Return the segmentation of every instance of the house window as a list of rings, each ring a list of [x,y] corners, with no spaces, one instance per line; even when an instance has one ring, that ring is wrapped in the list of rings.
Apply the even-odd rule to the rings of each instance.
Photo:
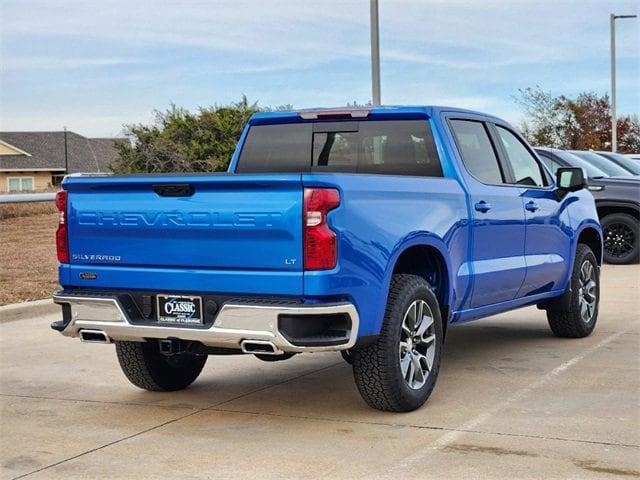
[[[34,189],[34,177],[9,177],[7,181],[8,183],[8,192],[33,191]]]

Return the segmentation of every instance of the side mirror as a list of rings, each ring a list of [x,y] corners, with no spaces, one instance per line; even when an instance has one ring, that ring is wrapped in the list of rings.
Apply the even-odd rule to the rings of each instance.
[[[584,172],[582,168],[574,167],[563,168],[558,169],[556,173],[556,181],[558,189],[563,192],[572,192],[580,190],[587,187],[587,184]]]

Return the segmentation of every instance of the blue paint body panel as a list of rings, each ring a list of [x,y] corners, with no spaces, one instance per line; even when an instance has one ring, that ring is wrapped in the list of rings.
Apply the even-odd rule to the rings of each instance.
[[[450,118],[465,118],[508,126],[503,120],[476,112],[440,107],[374,107],[366,120],[403,119],[422,120],[430,123],[445,178],[343,173],[234,174],[248,130],[254,125],[303,122],[297,112],[256,113],[245,127],[227,174],[150,175],[66,177],[62,187],[68,191],[68,212],[70,264],[60,266],[60,283],[67,288],[110,288],[185,293],[222,293],[297,297],[307,302],[350,300],[360,314],[360,336],[376,335],[381,329],[390,281],[399,256],[409,248],[424,245],[438,251],[446,266],[446,279],[438,296],[449,310],[451,324],[479,318],[543,301],[562,294],[566,289],[579,236],[587,227],[601,233],[593,199],[587,189],[559,198],[554,184],[544,188],[482,184],[466,171],[448,123]],[[333,270],[303,271],[302,203],[304,187],[328,187],[340,190],[340,206],[328,214],[329,227],[338,234],[338,264]],[[153,190],[158,184],[189,184],[194,194],[183,197],[162,197]],[[480,201],[491,203],[492,209],[484,214],[475,210],[473,205]],[[80,274],[89,271],[96,274],[96,279],[82,279]],[[526,210],[526,203],[534,201],[537,211]]]

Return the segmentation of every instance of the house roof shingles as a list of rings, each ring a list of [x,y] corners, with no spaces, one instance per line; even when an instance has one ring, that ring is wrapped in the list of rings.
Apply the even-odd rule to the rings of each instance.
[[[0,170],[59,170],[62,174],[65,170],[64,131],[55,132],[0,132],[0,140],[30,154],[30,156],[24,155],[0,155]],[[88,138],[73,132],[67,131],[67,142],[68,173],[87,172],[85,173],[110,172],[108,166],[117,156],[115,142],[127,140],[120,138]]]

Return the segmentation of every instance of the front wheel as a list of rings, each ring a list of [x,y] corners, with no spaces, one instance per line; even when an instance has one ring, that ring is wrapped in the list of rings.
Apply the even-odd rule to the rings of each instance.
[[[121,369],[130,382],[140,388],[152,391],[174,391],[184,389],[196,380],[203,368],[207,359],[207,355],[198,355],[187,353],[181,353],[170,355],[166,355],[160,352],[158,343],[154,341],[144,342],[131,342],[122,341],[115,342],[117,356]]]
[[[392,279],[383,325],[379,336],[376,342],[365,347],[356,348],[351,351],[354,376],[359,392],[368,405],[379,410],[399,412],[413,411],[423,405],[430,395],[435,385],[439,369],[442,349],[443,335],[442,322],[437,298],[426,281],[421,277],[405,274],[395,274]]]
[[[594,329],[597,321],[600,289],[599,270],[595,256],[590,248],[583,244],[578,244],[572,274],[570,280],[570,289],[562,299],[550,305],[547,309],[547,317],[549,325],[554,334],[560,337],[581,338],[590,335]]]

